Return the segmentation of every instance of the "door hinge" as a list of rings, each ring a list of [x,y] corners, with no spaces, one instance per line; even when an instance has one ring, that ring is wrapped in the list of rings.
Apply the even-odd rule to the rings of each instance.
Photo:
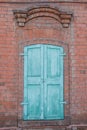
[[[60,104],[67,104],[67,102],[65,101],[61,101]]]
[[[66,53],[62,53],[62,54],[59,55],[61,56],[66,56]]]
[[[21,105],[28,105],[28,103],[26,102],[22,102]]]
[[[18,54],[21,56],[27,56],[27,54],[23,53]]]

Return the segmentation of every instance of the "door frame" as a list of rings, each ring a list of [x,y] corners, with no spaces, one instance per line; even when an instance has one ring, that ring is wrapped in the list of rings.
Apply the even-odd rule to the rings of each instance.
[[[24,122],[23,119],[23,105],[21,104],[23,101],[24,93],[23,95],[24,89],[24,80],[23,82],[24,74],[23,76],[24,70],[24,47],[27,46],[39,44],[47,44],[47,43],[51,45],[54,45],[63,47],[66,54],[66,56],[64,58],[64,99],[65,99],[67,103],[64,107],[64,120],[50,121],[42,121],[41,125],[43,122],[44,126],[46,125],[45,122],[49,125],[47,126],[52,126],[50,125],[56,126],[61,124],[62,125],[69,125],[71,121],[70,108],[70,65],[69,44],[62,41],[60,41],[53,39],[51,42],[51,39],[39,39],[39,42],[38,39],[34,39],[34,40],[31,41],[31,40],[23,42],[21,40],[21,43],[19,43],[19,79],[18,77],[19,81],[18,94],[18,123],[19,125],[23,122],[25,126],[27,122],[29,123],[28,124],[30,127],[32,122],[33,127],[34,126],[38,126],[40,125],[40,121],[30,122],[32,121],[30,121]]]

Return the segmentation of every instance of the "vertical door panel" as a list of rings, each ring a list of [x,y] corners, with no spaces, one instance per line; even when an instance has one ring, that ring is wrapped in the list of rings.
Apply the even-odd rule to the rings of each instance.
[[[40,119],[41,113],[41,87],[39,83],[39,85],[33,84],[29,84],[28,89],[28,103],[29,101],[28,110],[28,117],[31,119]]]
[[[25,76],[25,81],[26,81],[24,85],[25,87],[26,89],[27,87],[27,103],[28,101],[27,110],[27,119],[30,120],[41,119],[41,117],[43,114],[43,91],[42,93],[43,89],[43,85],[42,81],[43,75],[43,51],[41,45],[35,45],[27,47],[26,46],[25,51],[26,55],[27,53],[27,58],[24,59],[28,61],[27,62],[25,65],[25,71],[26,69]]]
[[[48,47],[47,50],[47,76],[50,77],[57,77],[60,73],[60,60],[59,53],[59,49],[53,48]]]
[[[46,101],[46,109],[47,107],[46,112],[46,118],[49,119],[56,119],[60,116],[59,113],[60,109],[59,111],[60,107],[60,102],[59,104],[60,96],[60,91],[59,93],[60,89],[59,91],[60,87],[58,84],[52,85],[48,84],[50,85],[47,85],[46,96],[47,96]]]
[[[28,76],[31,77],[40,77],[41,75],[41,51],[40,47],[35,47],[37,48],[29,48],[28,51]]]
[[[45,55],[44,62],[45,60],[44,65],[44,77],[45,83],[44,81],[45,93],[45,119],[63,119],[63,104],[59,103],[62,101],[63,101],[63,57],[60,55],[63,53],[63,49],[60,47],[59,47],[48,45],[49,46],[45,46],[44,51],[45,51],[44,54]]]

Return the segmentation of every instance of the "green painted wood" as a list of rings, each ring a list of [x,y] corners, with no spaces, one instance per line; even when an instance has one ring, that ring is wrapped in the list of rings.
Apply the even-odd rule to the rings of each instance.
[[[25,53],[28,55],[24,57],[24,82],[25,80],[24,85],[24,97],[28,97],[27,98],[28,105],[24,105],[24,119],[26,120],[43,119],[43,85],[42,81],[43,77],[43,49],[41,46],[42,45],[34,45],[36,46],[31,46],[25,47],[24,53]]]
[[[27,62],[27,56],[24,56],[24,103],[28,103],[28,99],[27,96],[28,98],[27,87],[27,72],[26,74],[27,70],[27,66],[26,68]],[[27,105],[24,105],[23,118],[25,120],[27,120],[28,115],[27,114]],[[28,52],[27,51],[27,48],[24,48],[24,53]]]
[[[42,45],[36,45],[28,46],[24,48],[24,53],[26,54],[24,57],[24,103],[25,101],[24,110],[24,120],[38,120],[42,119],[46,120],[51,119],[49,120],[56,119],[64,119],[63,104],[60,103],[63,101],[63,56],[60,55],[63,54],[63,49],[64,48],[51,45],[46,45],[40,44]]]
[[[64,105],[59,102],[63,101],[63,56],[59,55],[62,54],[63,54],[63,48],[61,47],[54,46],[50,45],[46,45],[44,51],[44,77],[45,83],[44,81],[45,93],[45,113],[44,111],[45,115],[45,119],[63,119],[64,117],[63,106]]]

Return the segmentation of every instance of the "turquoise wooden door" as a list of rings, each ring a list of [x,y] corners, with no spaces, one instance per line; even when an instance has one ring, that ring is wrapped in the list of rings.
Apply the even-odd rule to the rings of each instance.
[[[36,45],[28,46],[24,48],[24,88],[24,102],[22,103],[24,106],[24,117],[23,115],[24,120],[42,120],[63,119],[64,117],[63,106],[62,101],[63,103],[63,55],[62,57],[63,52],[63,48],[61,47],[50,45],[46,45],[40,44],[42,45]]]
[[[63,52],[63,49],[64,48],[55,46],[49,45],[48,46],[44,46],[44,85],[45,93],[44,91],[45,99],[45,107],[44,111],[45,109],[44,115],[45,119],[63,119],[64,114],[63,111],[63,103],[62,105],[63,97],[63,54],[62,56]]]

